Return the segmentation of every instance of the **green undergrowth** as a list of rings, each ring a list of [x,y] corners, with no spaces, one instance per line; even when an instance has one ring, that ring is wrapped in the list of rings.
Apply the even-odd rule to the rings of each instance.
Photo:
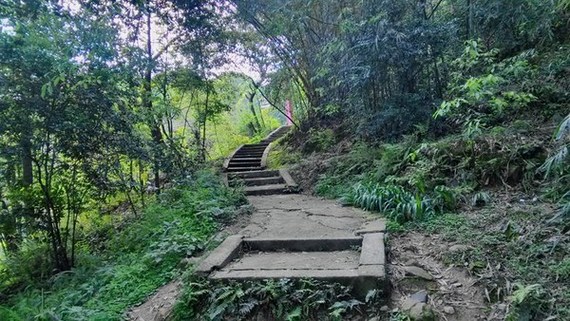
[[[301,154],[286,145],[287,140],[287,136],[284,136],[273,142],[271,146],[271,151],[268,155],[267,164],[268,169],[280,169],[286,167],[291,164],[294,164],[300,161],[301,157]]]
[[[478,203],[485,204],[491,200],[483,190],[497,186],[519,186],[524,190],[533,190],[539,187],[540,174],[537,170],[547,157],[543,137],[529,133],[529,126],[521,126],[508,129],[498,127],[487,133],[468,139],[459,134],[432,141],[419,141],[416,136],[408,136],[399,144],[383,144],[377,147],[360,144],[355,145],[349,153],[332,158],[322,173],[314,188],[316,194],[331,198],[341,198],[344,203],[383,213],[401,223],[408,221],[421,220],[434,214],[456,209],[463,204]]]
[[[142,300],[159,287],[175,277],[186,267],[180,262],[184,258],[199,254],[204,248],[220,222],[231,219],[236,207],[246,201],[242,193],[224,188],[217,176],[208,172],[201,172],[194,177],[175,183],[174,187],[164,191],[153,203],[148,205],[139,218],[134,218],[124,222],[118,227],[108,226],[99,233],[106,233],[103,241],[94,241],[100,239],[86,237],[82,242],[77,267],[68,272],[60,273],[46,280],[38,281],[31,279],[21,286],[22,290],[6,297],[0,308],[0,320],[7,321],[38,320],[121,320],[126,309]],[[17,274],[22,271],[6,269],[2,273],[9,278],[11,273]]]
[[[510,305],[506,320],[570,320],[570,296],[568,290],[570,286],[570,241],[566,235],[570,225],[546,223],[553,213],[549,206],[542,204],[522,204],[516,204],[488,206],[483,208],[466,210],[455,214],[445,214],[408,227],[408,230],[442,235],[446,242],[464,245],[457,250],[444,253],[443,259],[446,264],[467,268],[470,274],[479,279],[479,284],[485,288],[486,298],[490,303],[505,302]]]
[[[295,281],[288,279],[223,283],[215,283],[206,279],[190,276],[186,282],[185,289],[174,310],[173,321],[194,320],[200,321],[205,320],[211,321],[224,320],[285,320],[289,321],[312,320],[355,320],[364,315],[372,315],[377,313],[380,302],[378,292],[370,291],[364,300],[357,300],[351,293],[351,288],[339,284],[307,279]]]

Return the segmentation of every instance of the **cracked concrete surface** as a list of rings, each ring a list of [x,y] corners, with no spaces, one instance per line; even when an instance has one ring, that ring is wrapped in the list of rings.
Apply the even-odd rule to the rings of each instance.
[[[342,237],[353,236],[355,231],[359,229],[365,221],[368,214],[361,210],[349,207],[343,207],[336,202],[305,195],[293,194],[258,196],[252,196],[248,198],[250,203],[257,209],[252,215],[250,224],[239,233],[247,237],[299,238],[304,237]]]

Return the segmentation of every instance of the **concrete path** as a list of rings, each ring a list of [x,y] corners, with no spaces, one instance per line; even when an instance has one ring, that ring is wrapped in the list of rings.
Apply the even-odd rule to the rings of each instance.
[[[384,292],[386,284],[384,242],[385,224],[384,220],[372,217],[364,211],[354,208],[341,206],[336,201],[326,200],[310,196],[290,193],[296,185],[286,170],[264,170],[265,160],[269,151],[268,143],[286,132],[288,128],[283,127],[270,135],[263,144],[242,146],[228,158],[224,167],[226,173],[224,177],[228,187],[243,185],[249,201],[255,209],[248,225],[238,233],[228,237],[195,269],[196,273],[206,275],[215,280],[242,280],[291,278],[295,279],[310,278],[343,283],[352,286],[355,293],[360,296],[365,296],[370,289],[379,289]]]
[[[252,215],[251,223],[239,233],[247,237],[268,238],[307,238],[330,237],[345,237],[354,236],[356,231],[361,227],[369,215],[364,211],[350,207],[342,207],[337,202],[299,194],[284,194],[268,196],[253,196],[247,197],[256,210]]]

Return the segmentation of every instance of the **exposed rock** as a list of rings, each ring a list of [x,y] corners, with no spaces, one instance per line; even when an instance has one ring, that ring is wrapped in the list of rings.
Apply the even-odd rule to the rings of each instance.
[[[406,299],[402,305],[402,311],[409,316],[411,320],[422,321],[431,321],[435,320],[435,315],[433,311],[429,305],[425,303],[416,301],[411,298]]]
[[[445,306],[443,309],[443,311],[447,314],[453,314],[455,313],[455,309],[453,307],[449,306]]]
[[[389,307],[386,305],[385,305],[381,307],[380,310],[381,312],[385,312],[389,311]]]
[[[433,280],[434,278],[433,276],[423,269],[415,266],[407,266],[403,268],[407,275],[412,275],[427,280]]]
[[[435,316],[430,306],[426,303],[428,295],[426,291],[419,291],[405,299],[401,306],[402,311],[408,315],[412,320],[425,321],[429,321],[434,320]]]
[[[427,302],[427,296],[428,298],[427,292],[422,290],[422,291],[417,292],[413,294],[413,295],[409,298],[418,302],[425,303]]]

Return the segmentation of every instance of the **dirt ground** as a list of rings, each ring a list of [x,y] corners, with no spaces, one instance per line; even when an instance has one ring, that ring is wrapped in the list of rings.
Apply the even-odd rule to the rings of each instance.
[[[478,284],[478,279],[471,276],[466,268],[449,267],[442,263],[442,254],[454,249],[460,249],[465,245],[459,244],[450,244],[437,235],[425,235],[415,232],[410,232],[403,235],[390,235],[389,240],[389,276],[392,286],[391,307],[397,309],[406,296],[424,290],[428,292],[428,303],[436,314],[437,319],[450,321],[469,320],[503,320],[504,311],[500,311],[501,306],[490,307],[486,304],[484,287]],[[433,276],[433,280],[426,280],[419,278],[411,278],[405,275],[404,266],[415,266],[421,268]]]

